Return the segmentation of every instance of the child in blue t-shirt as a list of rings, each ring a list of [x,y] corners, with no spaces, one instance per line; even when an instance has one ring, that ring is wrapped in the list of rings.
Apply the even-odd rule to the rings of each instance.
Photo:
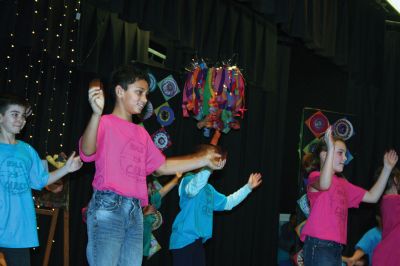
[[[37,227],[36,222],[35,211],[32,196],[31,189],[35,189],[39,190],[46,186],[55,182],[65,175],[78,170],[83,165],[79,157],[74,157],[74,153],[70,156],[63,167],[50,173],[45,169],[36,151],[28,144],[16,138],[25,125],[29,108],[27,103],[16,96],[7,94],[0,94],[0,218],[0,252],[4,254],[6,262],[10,265],[26,266],[30,265],[30,259],[29,248],[38,246]]]
[[[180,203],[181,210],[174,221],[170,241],[170,249],[173,255],[173,266],[184,266],[205,265],[205,257],[203,243],[212,237],[213,211],[219,211],[230,210],[243,201],[252,191],[252,190],[260,185],[262,181],[260,173],[252,173],[249,177],[248,182],[241,188],[233,194],[226,196],[216,191],[212,185],[207,183],[212,172],[208,167],[200,169],[197,173],[190,172],[184,175],[179,187]],[[213,146],[217,153],[224,157],[221,147]],[[204,147],[210,145],[201,145]]]

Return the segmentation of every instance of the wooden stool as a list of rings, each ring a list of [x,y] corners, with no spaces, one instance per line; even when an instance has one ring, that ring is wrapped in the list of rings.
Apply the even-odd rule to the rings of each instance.
[[[7,266],[7,264],[3,253],[0,252],[0,266]]]
[[[44,215],[51,216],[51,223],[47,242],[45,251],[45,255],[43,261],[43,266],[48,266],[50,256],[54,237],[59,212],[59,208],[46,209],[42,208],[36,208],[36,213],[39,215]],[[64,249],[63,251],[64,255],[63,266],[69,266],[69,212],[65,208],[63,212],[64,214]]]

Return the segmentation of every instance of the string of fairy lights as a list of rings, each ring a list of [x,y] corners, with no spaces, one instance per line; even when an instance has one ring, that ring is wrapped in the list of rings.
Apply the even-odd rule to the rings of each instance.
[[[51,59],[52,65],[50,71],[52,71],[53,72],[52,77],[51,84],[49,92],[50,92],[50,96],[49,102],[47,106],[48,115],[46,135],[44,143],[45,147],[45,152],[47,156],[48,152],[48,146],[50,133],[53,127],[54,117],[53,109],[54,99],[54,94],[56,90],[57,73],[57,69],[56,66],[57,62],[60,58],[61,43],[60,32],[62,29],[62,23],[58,23],[58,27],[56,27],[56,31],[55,38],[57,40],[56,57],[56,61],[52,60]],[[50,18],[52,11],[53,13],[52,5],[52,1],[50,0],[49,3],[49,16]]]
[[[22,86],[25,99],[32,105],[32,113],[27,124],[26,131],[29,143],[36,143],[39,135],[44,142],[40,144],[45,156],[52,152],[60,152],[64,148],[65,132],[69,103],[70,92],[73,85],[74,67],[76,60],[76,50],[77,16],[80,6],[80,1],[70,1],[66,0],[61,3],[57,1],[48,1],[47,11],[43,7],[40,0],[33,0],[31,37],[33,44],[39,44],[34,49],[32,45],[25,50],[21,47],[16,47],[15,34],[16,26],[9,35],[10,46],[4,60],[4,74],[7,91],[16,87],[13,77],[17,81],[22,73]],[[25,65],[21,72],[13,76],[13,63],[16,59],[15,54],[17,49],[26,53]],[[56,97],[60,98],[61,93],[63,110],[60,106],[56,106],[59,111],[54,113]],[[53,50],[54,55],[50,58],[50,48],[48,44],[50,39],[57,46]],[[24,19],[16,9],[16,19]],[[58,11],[63,16],[54,15],[57,4]],[[68,51],[62,54],[62,49],[68,47]],[[45,103],[46,109],[42,108]],[[53,145],[58,142],[57,147]],[[51,17],[51,26],[49,20]]]
[[[76,58],[76,37],[79,15],[80,1],[74,0],[64,0],[63,2],[51,0],[46,1],[32,0],[33,7],[31,11],[24,7],[24,15],[18,8],[25,3],[16,1],[14,28],[10,30],[9,37],[10,45],[5,56],[3,74],[6,90],[16,91],[20,87],[23,91],[26,100],[31,104],[32,112],[26,127],[26,135],[29,143],[34,143],[41,139],[45,142],[39,144],[44,151],[43,158],[51,152],[60,153],[64,147],[67,116],[70,107],[69,100],[73,86],[73,81]],[[31,20],[31,44],[27,46],[16,41],[17,24],[27,18]],[[37,204],[36,208],[42,208],[41,204]],[[55,44],[55,47],[51,47],[50,43]],[[21,66],[21,62],[26,64]],[[54,212],[54,208],[49,209]],[[17,60],[19,65],[17,68]]]

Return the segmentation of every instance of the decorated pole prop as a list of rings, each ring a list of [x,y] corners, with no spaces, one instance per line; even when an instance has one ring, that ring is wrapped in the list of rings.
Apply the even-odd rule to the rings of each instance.
[[[235,66],[224,65],[223,67],[213,67],[209,68],[203,63],[199,64],[195,64],[193,69],[188,73],[183,92],[182,108],[184,117],[189,117],[191,113],[197,121],[197,127],[204,130],[203,135],[210,138],[211,130],[215,130],[210,143],[216,146],[222,133],[227,133],[232,129],[240,129],[240,124],[238,118],[243,119],[245,108],[245,81],[242,74],[239,69]]]

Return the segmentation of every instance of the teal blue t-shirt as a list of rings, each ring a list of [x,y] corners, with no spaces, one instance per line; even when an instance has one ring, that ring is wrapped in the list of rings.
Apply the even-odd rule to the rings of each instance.
[[[19,140],[16,144],[6,144],[0,143],[0,239],[0,247],[11,248],[25,248],[38,246],[36,218],[31,189],[41,189],[47,184],[49,175],[37,153],[30,145]]]
[[[185,186],[197,175],[189,172],[183,179],[179,188],[180,198],[180,211],[175,220],[172,227],[172,231],[170,241],[170,249],[178,249],[188,245],[201,238],[203,243],[212,237],[213,215],[213,211],[223,211],[227,201],[227,197],[224,195],[216,191],[213,186],[207,183],[195,196],[191,197],[186,193]],[[197,173],[198,174],[204,174],[204,171]]]

